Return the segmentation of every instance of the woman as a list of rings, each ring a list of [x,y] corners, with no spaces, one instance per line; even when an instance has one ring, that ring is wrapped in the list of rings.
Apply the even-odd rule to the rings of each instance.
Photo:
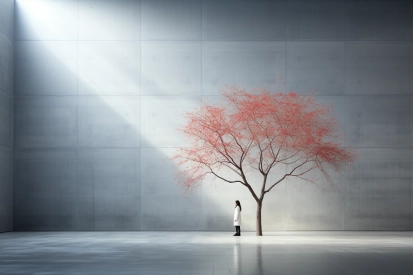
[[[235,202],[234,220],[234,225],[236,229],[236,234],[233,235],[235,236],[241,236],[240,225],[241,227],[241,205],[239,201],[237,199]]]

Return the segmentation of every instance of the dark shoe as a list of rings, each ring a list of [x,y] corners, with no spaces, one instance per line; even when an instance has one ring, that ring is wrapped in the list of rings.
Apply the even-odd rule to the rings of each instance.
[[[237,232],[236,234],[232,235],[234,236],[238,236]]]

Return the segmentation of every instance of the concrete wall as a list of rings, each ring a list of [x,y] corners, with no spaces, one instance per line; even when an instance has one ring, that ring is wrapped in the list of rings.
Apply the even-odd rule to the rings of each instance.
[[[11,231],[13,224],[13,161],[13,56],[14,34],[14,0],[1,0],[0,3],[0,232]]]
[[[177,168],[165,159],[186,142],[175,130],[183,122],[182,113],[199,105],[202,98],[217,100],[218,91],[226,84],[254,87],[261,86],[280,87],[280,75],[287,80],[288,89],[304,93],[315,91],[320,102],[333,105],[336,116],[348,136],[348,144],[358,147],[360,156],[353,171],[334,176],[340,191],[322,190],[296,181],[280,184],[265,199],[263,212],[264,230],[413,230],[413,18],[413,3],[409,1],[307,1],[171,0],[53,0],[18,0],[16,17],[16,68],[14,188],[14,230],[232,230],[233,200],[240,199],[243,205],[243,230],[255,230],[255,203],[246,189],[220,184],[216,187],[208,184],[188,197],[175,184],[173,175]]]

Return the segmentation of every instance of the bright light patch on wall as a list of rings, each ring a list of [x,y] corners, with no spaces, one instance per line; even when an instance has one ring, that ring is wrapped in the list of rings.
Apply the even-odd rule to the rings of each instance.
[[[17,21],[18,25],[19,31],[20,36],[25,40],[29,38],[37,39],[40,35],[40,30],[44,34],[50,35],[59,31],[56,25],[52,23],[52,19],[57,15],[53,15],[53,5],[52,1],[41,1],[17,0],[16,5],[18,12],[19,20]]]
[[[77,1],[69,1],[41,0],[16,0],[16,26],[17,40],[78,40],[78,17],[79,11]]]
[[[56,41],[53,39],[39,39],[43,37],[55,37],[61,30],[58,24],[52,24],[57,21],[62,12],[54,12],[65,8],[60,5],[67,5],[68,10],[73,9],[73,2],[67,1],[47,1],[25,0],[16,0],[19,17],[21,35],[25,37],[33,37],[36,44],[41,43],[48,52],[75,75],[79,76],[78,77],[79,88],[81,86],[87,91],[85,95],[92,95],[99,96],[98,101],[105,104],[119,115],[128,124],[132,126],[136,125],[136,121],[134,117],[126,114],[123,105],[114,100],[110,97],[100,96],[105,94],[116,95],[116,91],[125,91],[125,88],[131,96],[133,88],[129,85],[124,87],[125,83],[136,83],[138,78],[138,74],[132,75],[126,74],[124,68],[118,66],[116,62],[119,59],[111,60],[107,57],[114,56],[110,52],[114,50],[120,51],[123,50],[115,47],[110,48],[107,43],[93,44],[85,43],[83,48],[85,53],[84,59],[91,60],[92,62],[84,62],[86,68],[82,73],[79,69],[79,65],[81,56],[79,50],[77,52],[77,63],[69,59],[65,53],[65,41]],[[66,22],[67,25],[72,22]],[[71,41],[77,43],[83,42]],[[118,95],[126,95],[121,93]]]
[[[17,4],[19,9],[19,13],[23,15],[24,18],[29,18],[29,19],[33,18],[38,20],[35,21],[46,20],[47,20],[51,12],[50,6],[45,3],[48,3],[44,1],[26,0],[16,0],[16,4]]]

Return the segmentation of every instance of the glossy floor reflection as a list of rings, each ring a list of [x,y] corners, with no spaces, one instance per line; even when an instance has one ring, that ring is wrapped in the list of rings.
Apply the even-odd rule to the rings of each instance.
[[[251,274],[326,274],[330,275],[339,274],[413,274],[413,232],[278,232],[268,233],[263,237],[257,237],[252,233],[245,233],[240,237],[234,237],[228,232],[213,233],[209,232],[12,232],[0,234],[0,274],[16,275],[21,274],[109,274],[113,275],[134,274]]]

